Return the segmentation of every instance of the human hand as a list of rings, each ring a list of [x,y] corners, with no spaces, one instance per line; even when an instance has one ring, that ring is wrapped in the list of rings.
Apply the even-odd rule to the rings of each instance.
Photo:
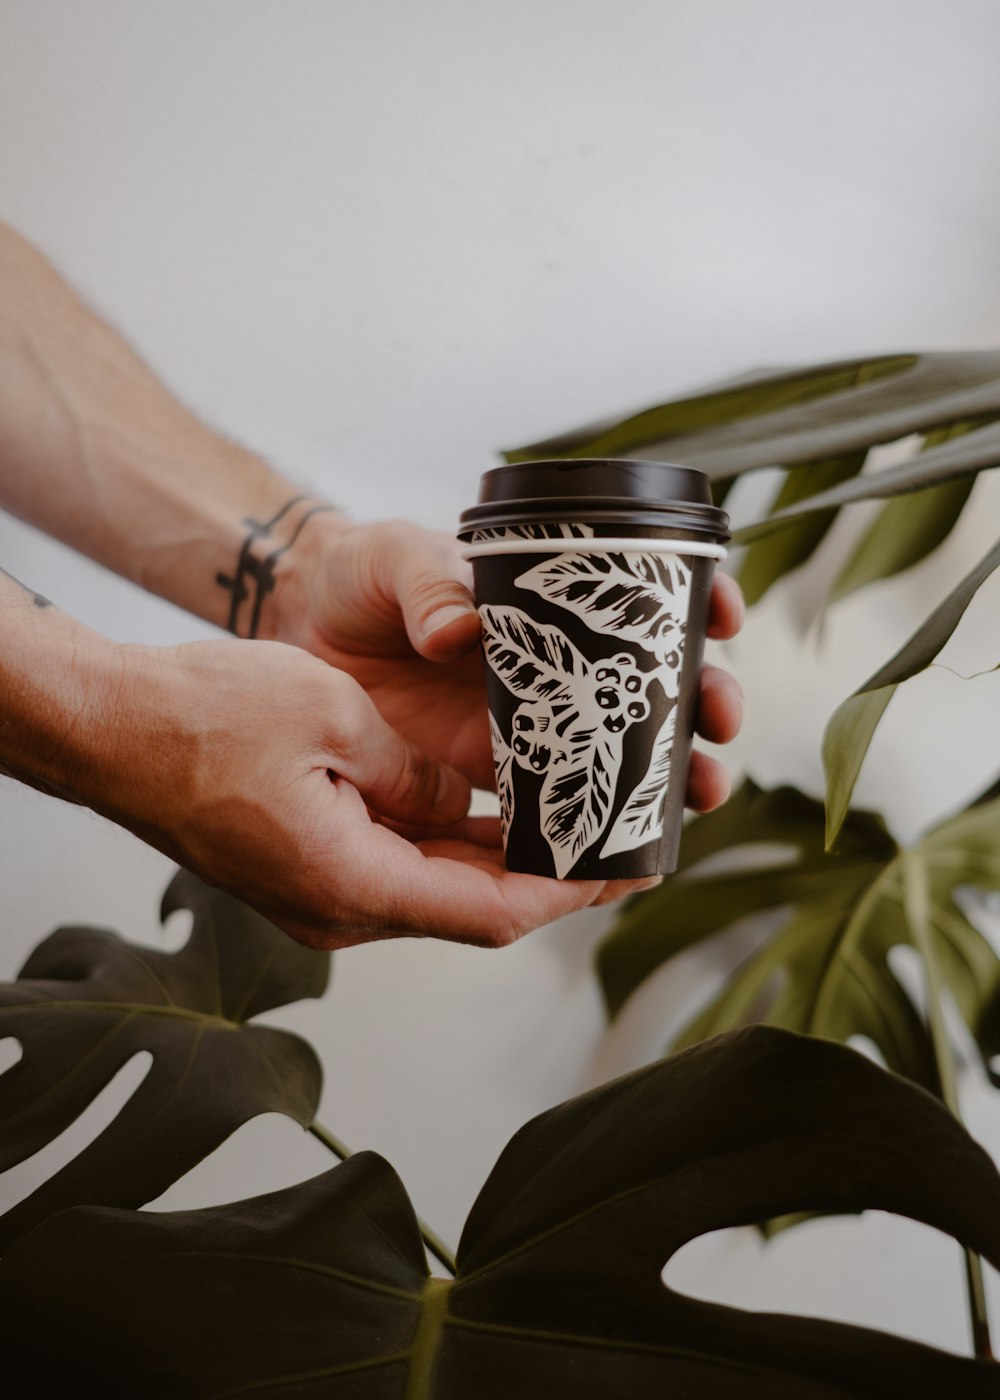
[[[296,644],[352,675],[371,697],[386,720],[434,758],[458,768],[477,788],[494,789],[482,660],[478,650],[480,629],[471,591],[471,568],[460,557],[458,544],[452,537],[400,521],[351,526],[331,516],[318,516],[304,535],[298,555],[289,562],[293,575],[273,636]],[[709,742],[724,744],[736,736],[742,719],[741,690],[732,675],[708,664],[702,669],[696,731]],[[697,811],[709,811],[724,802],[730,790],[729,772],[718,760],[696,750],[691,755],[686,803]],[[734,579],[715,574],[707,633],[710,638],[729,639],[738,632],[744,617],[743,597]]]
[[[504,870],[498,820],[467,817],[470,785],[457,771],[432,760],[390,727],[357,681],[289,645],[226,641],[167,648],[124,647],[122,673],[102,722],[108,760],[92,766],[100,780],[84,797],[92,805],[209,881],[236,894],[304,944],[331,949],[396,934],[429,935],[486,946],[502,946],[570,912],[628,894],[653,882],[561,882]]]

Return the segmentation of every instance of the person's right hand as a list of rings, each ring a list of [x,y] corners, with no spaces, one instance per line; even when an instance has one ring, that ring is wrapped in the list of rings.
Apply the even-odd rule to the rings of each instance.
[[[113,733],[113,752],[90,804],[200,875],[253,906],[300,942],[330,949],[395,934],[417,934],[500,947],[560,916],[658,882],[558,881],[504,870],[498,819],[466,817],[471,790],[464,776],[432,760],[388,725],[357,681],[295,647],[269,642],[220,641],[166,648],[124,647],[118,702],[106,720]]]

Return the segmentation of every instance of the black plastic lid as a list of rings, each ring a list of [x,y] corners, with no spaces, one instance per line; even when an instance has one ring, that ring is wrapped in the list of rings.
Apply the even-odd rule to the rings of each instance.
[[[496,468],[482,475],[478,504],[460,515],[460,533],[526,523],[569,522],[627,527],[633,525],[686,531],[723,543],[729,540],[728,514],[712,505],[709,477],[697,469],[663,462],[608,459],[566,459],[525,462]]]

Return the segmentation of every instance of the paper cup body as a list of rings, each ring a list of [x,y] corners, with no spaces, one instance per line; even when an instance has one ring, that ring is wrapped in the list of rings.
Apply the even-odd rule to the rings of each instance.
[[[567,520],[465,529],[461,536],[473,565],[476,597],[482,624],[490,723],[508,869],[566,879],[636,878],[672,871],[676,866],[712,578],[718,550],[675,529]]]

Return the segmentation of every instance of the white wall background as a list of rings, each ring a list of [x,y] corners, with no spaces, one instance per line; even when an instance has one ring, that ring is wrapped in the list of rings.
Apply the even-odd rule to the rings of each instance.
[[[750,367],[880,351],[995,345],[1000,337],[1000,8],[990,0],[504,0],[145,0],[0,0],[0,215],[37,241],[196,409],[364,519],[391,513],[450,529],[496,451]],[[327,1067],[322,1119],[353,1146],[379,1149],[399,1168],[420,1212],[451,1240],[506,1137],[532,1113],[660,1051],[666,1020],[701,997],[716,960],[704,953],[654,980],[614,1032],[605,1033],[589,958],[609,919],[603,912],[563,922],[501,955],[405,940],[339,954],[330,996],[270,1017],[313,1038]],[[824,717],[905,635],[999,519],[997,484],[986,479],[952,545],[917,570],[840,606],[805,644],[793,626],[798,586],[779,588],[724,656],[747,690],[747,724],[732,761],[764,781],[790,779],[819,790],[818,740]],[[918,1226],[875,1217],[807,1226],[765,1249],[745,1230],[693,1245],[670,1275],[680,1287],[744,1305],[822,1312],[966,1349],[958,1248]],[[5,782],[0,789],[0,866],[5,910],[0,976],[13,976],[30,947],[60,922],[97,922],[166,946],[154,915],[169,863],[102,820]],[[898,696],[858,789],[908,837],[976,790],[997,767],[997,677],[965,683],[936,670]],[[111,636],[170,644],[208,629],[1,516],[1,562]],[[286,1184],[326,1166],[323,1150],[282,1119],[251,1123],[162,1202],[208,1203]],[[985,587],[945,660],[966,673],[995,663],[998,589]],[[972,1128],[1000,1155],[1000,1101],[968,1074],[963,1083]],[[11,1201],[58,1160],[58,1147],[0,1180],[0,1201]],[[142,1068],[135,1064],[87,1122],[92,1129]],[[842,545],[845,521],[823,550],[828,565]]]

